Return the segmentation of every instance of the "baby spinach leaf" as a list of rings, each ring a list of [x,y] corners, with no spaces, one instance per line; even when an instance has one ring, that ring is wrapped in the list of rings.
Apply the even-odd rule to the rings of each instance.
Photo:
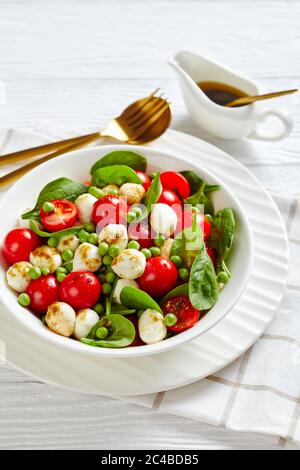
[[[158,172],[155,177],[154,177],[148,190],[146,193],[145,198],[145,204],[147,208],[148,214],[151,212],[151,208],[153,204],[155,204],[158,200],[162,192],[162,187],[160,179],[160,175]]]
[[[214,268],[211,258],[208,255],[205,249],[201,254],[196,257],[190,271],[189,288],[189,298],[194,308],[201,310],[206,310],[211,308],[216,302],[218,298],[218,285]]]
[[[188,284],[189,283],[185,283],[178,286],[172,290],[164,296],[160,303],[160,304],[162,307],[164,303],[175,296],[184,295],[188,296],[189,291]]]
[[[162,312],[160,307],[155,300],[151,297],[145,292],[141,290],[131,286],[126,286],[121,290],[120,297],[121,303],[127,306],[132,308],[144,310],[148,309],[153,309],[161,313]]]
[[[84,343],[92,346],[110,348],[120,348],[128,346],[134,341],[135,335],[135,328],[132,322],[126,318],[122,315],[118,314],[111,314],[103,317],[92,329],[89,334],[87,338],[83,338],[80,340]],[[104,339],[95,339],[96,332],[99,327],[106,327],[109,331],[109,335]]]
[[[182,259],[185,267],[190,268],[195,258],[203,249],[204,244],[203,239],[203,233],[200,227],[198,225],[195,227],[190,227],[185,229],[177,235],[171,247],[170,256],[179,255]]]
[[[216,249],[218,254],[218,260],[217,258],[218,267],[218,271],[225,270],[229,275],[229,271],[226,266],[225,261],[229,254],[230,253],[234,237],[235,227],[235,223],[234,216],[233,212],[231,208],[225,208],[218,211],[214,218],[211,230],[210,239],[210,245]]]
[[[207,213],[212,215],[214,214],[214,210],[213,206],[211,202],[205,193],[205,190],[206,184],[204,180],[197,192],[190,196],[185,200],[185,204],[190,204],[194,206],[201,205],[205,206],[204,207],[204,213],[207,214]]]
[[[147,162],[145,157],[135,152],[131,151],[126,151],[120,150],[122,151],[114,151],[104,156],[95,163],[92,167],[90,171],[91,176],[98,169],[104,167],[115,165],[125,165],[135,170],[139,170],[145,172],[147,166]]]
[[[219,185],[212,185],[205,182],[205,179],[193,171],[187,170],[186,171],[182,171],[180,172],[188,181],[190,185],[191,190],[191,194],[193,194],[197,192],[200,188],[203,182],[207,183],[206,184],[205,187],[204,193],[207,193],[219,190],[220,189]]]
[[[64,177],[61,177],[47,184],[41,191],[38,197],[35,207],[30,211],[22,215],[22,219],[28,219],[37,218],[39,214],[39,210],[43,205],[46,202],[56,199],[67,199],[73,201],[80,195],[87,192],[87,187],[83,184]]]
[[[111,307],[111,314],[115,314],[128,315],[132,314],[136,312],[136,309],[130,309],[127,307],[120,304],[112,304]]]
[[[79,233],[84,227],[83,225],[73,227],[63,230],[55,232],[47,232],[39,229],[39,228],[35,220],[31,219],[29,223],[29,228],[39,236],[42,237],[46,238],[55,237],[60,237],[67,236],[67,235]]]
[[[113,165],[99,168],[93,172],[92,177],[92,184],[98,187],[102,187],[108,184],[116,184],[119,186],[127,182],[141,184],[141,180],[139,176],[135,172],[133,169],[125,165]]]

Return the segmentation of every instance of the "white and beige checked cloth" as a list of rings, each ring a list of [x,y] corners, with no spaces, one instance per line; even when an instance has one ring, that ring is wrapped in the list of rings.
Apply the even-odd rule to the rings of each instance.
[[[233,430],[249,432],[259,432],[279,437],[279,441],[283,446],[287,439],[300,444],[300,200],[275,197],[275,199],[285,221],[290,240],[291,258],[289,276],[286,294],[274,320],[256,344],[235,362],[212,376],[190,385],[175,390],[132,399],[136,403],[203,422]],[[43,122],[36,129],[26,130],[0,130],[0,154],[37,145],[69,134],[49,122]]]

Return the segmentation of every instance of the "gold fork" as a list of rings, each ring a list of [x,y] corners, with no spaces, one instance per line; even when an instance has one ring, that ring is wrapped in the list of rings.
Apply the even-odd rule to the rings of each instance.
[[[57,150],[24,166],[5,175],[0,178],[0,188],[6,186],[19,178],[36,166],[57,156],[70,151],[75,150],[91,143],[103,137],[109,137],[121,142],[136,144],[143,144],[160,136],[166,130],[170,123],[171,115],[169,104],[162,96],[155,96],[156,90],[149,97],[141,99],[133,103],[126,108],[119,117],[111,120],[106,128],[102,131],[49,144],[5,155],[0,157],[0,165],[20,161],[31,157],[40,155],[55,149]]]

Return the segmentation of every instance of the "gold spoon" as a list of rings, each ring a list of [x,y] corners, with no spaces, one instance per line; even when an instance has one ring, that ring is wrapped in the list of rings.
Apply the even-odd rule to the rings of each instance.
[[[289,89],[291,90],[286,90],[282,91],[269,93],[260,95],[250,96],[246,96],[235,99],[225,104],[225,107],[231,107],[242,106],[250,104],[256,101],[258,101],[277,97],[285,95],[294,93],[298,91],[298,89]]]
[[[55,149],[57,150],[18,169],[0,177],[0,188],[5,186],[18,179],[33,168],[40,164],[64,153],[72,151],[87,145],[103,137],[108,137],[121,142],[139,145],[144,144],[157,138],[164,133],[169,126],[171,119],[171,113],[169,103],[162,96],[156,97],[155,94],[157,90],[148,97],[138,100],[127,107],[119,117],[111,120],[104,131],[98,132],[45,145],[5,155],[0,157],[0,165],[19,161],[40,155],[45,155],[45,153]]]

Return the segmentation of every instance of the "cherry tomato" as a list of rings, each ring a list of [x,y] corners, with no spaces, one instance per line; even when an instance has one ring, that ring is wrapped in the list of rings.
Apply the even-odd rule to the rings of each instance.
[[[137,224],[131,223],[128,227],[128,234],[130,239],[137,240],[142,248],[148,248],[152,246],[153,244],[151,236],[151,229],[147,223],[145,223],[141,222]]]
[[[70,305],[76,310],[87,308],[89,308],[95,304],[96,304],[101,294],[102,288],[101,284],[99,280],[93,273],[87,272],[72,272],[61,282],[60,289],[60,294],[62,300]]]
[[[97,227],[102,228],[109,224],[121,224],[126,222],[126,216],[128,208],[127,203],[125,199],[118,196],[112,195],[106,195],[96,201],[93,207],[92,218],[94,223],[100,225]]]
[[[179,173],[171,171],[161,172],[160,177],[161,183],[164,189],[168,189],[173,191],[179,195],[182,199],[186,199],[190,194],[190,187],[189,183],[185,177]]]
[[[177,283],[177,270],[174,264],[168,259],[161,256],[157,256],[149,259],[146,263],[145,271],[141,277],[137,280],[140,288],[146,292],[150,295],[154,297],[159,297],[164,295],[175,287]]]
[[[26,291],[30,298],[30,308],[39,314],[45,314],[47,311],[48,306],[49,306],[60,298],[59,287],[59,283],[54,275],[50,274],[49,275],[45,275],[35,280],[31,281]]]
[[[217,263],[217,253],[215,249],[211,247],[206,245],[206,249],[207,253],[210,257],[213,263],[215,269],[216,271]]]
[[[30,253],[36,248],[42,244],[41,240],[32,230],[25,228],[20,227],[12,230],[5,237],[2,249],[3,254],[5,258],[9,264],[13,264],[22,261],[28,261]]]
[[[168,313],[172,313],[176,315],[177,321],[175,325],[167,327],[170,330],[176,332],[180,332],[190,328],[199,320],[200,311],[194,308],[190,302],[189,298],[184,295],[180,295],[174,297],[170,299],[165,302],[162,308],[164,315]]]
[[[184,229],[187,228],[191,227],[193,222],[194,216],[194,212],[190,210],[189,210],[182,212],[181,217],[178,217],[178,223],[175,231],[175,235],[176,235]],[[207,219],[204,215],[198,212],[196,212],[196,219],[198,224],[201,228],[203,230],[204,236],[204,241],[205,239],[206,241],[210,234],[211,226],[210,222]]]
[[[78,214],[78,210],[75,204],[68,200],[60,200],[59,199],[50,201],[55,207],[54,211],[49,212],[45,212],[43,208],[40,209],[40,215],[41,221],[43,225],[48,231],[52,232],[62,230],[73,226],[76,220]]]
[[[131,315],[129,319],[133,324],[135,328],[136,333],[134,341],[129,345],[131,347],[136,346],[140,346],[145,344],[140,337],[138,327],[138,319],[136,315]]]
[[[151,181],[147,174],[143,172],[138,170],[135,170],[136,174],[140,177],[142,183],[141,183],[145,190],[146,191],[147,191],[151,183]]]
[[[172,207],[175,205],[177,205],[181,208],[182,207],[182,203],[180,199],[175,192],[172,191],[164,188],[157,202],[166,204]]]

